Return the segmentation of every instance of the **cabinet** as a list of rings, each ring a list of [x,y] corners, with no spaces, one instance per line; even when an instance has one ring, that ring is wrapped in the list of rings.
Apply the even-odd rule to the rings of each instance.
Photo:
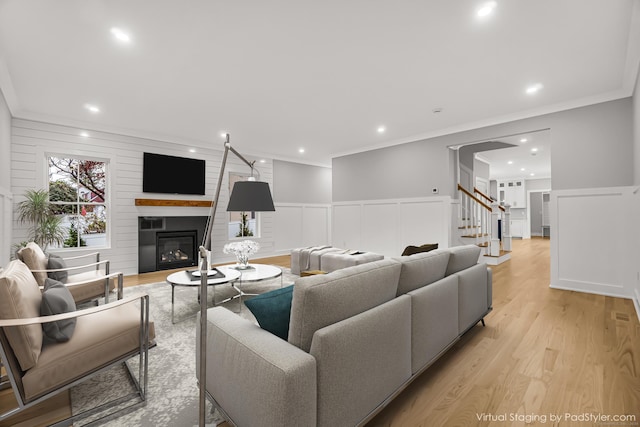
[[[526,208],[526,202],[525,179],[516,179],[518,180],[498,181],[499,202],[503,204],[508,204],[513,208]]]

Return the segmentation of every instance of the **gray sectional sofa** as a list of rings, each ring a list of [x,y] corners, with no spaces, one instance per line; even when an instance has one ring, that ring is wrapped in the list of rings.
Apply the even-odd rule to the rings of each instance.
[[[293,290],[288,340],[283,340],[224,308],[218,307],[208,310],[206,390],[227,417],[239,426],[350,426],[364,424],[445,352],[468,330],[481,321],[492,308],[492,276],[485,264],[478,264],[480,248],[470,245],[378,261],[343,269],[327,274],[297,279]]]

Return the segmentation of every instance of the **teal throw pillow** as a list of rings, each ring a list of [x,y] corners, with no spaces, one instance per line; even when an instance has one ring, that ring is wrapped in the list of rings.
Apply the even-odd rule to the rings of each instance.
[[[284,340],[288,339],[289,324],[293,289],[293,285],[275,290],[254,297],[246,301],[245,304],[253,314],[262,329],[270,332]]]
[[[40,310],[41,316],[46,316],[76,311],[76,306],[73,298],[69,290],[63,283],[47,278],[45,281]],[[45,340],[56,342],[64,342],[70,339],[74,331],[76,323],[76,318],[61,320],[54,322],[43,323],[43,331],[45,336]]]

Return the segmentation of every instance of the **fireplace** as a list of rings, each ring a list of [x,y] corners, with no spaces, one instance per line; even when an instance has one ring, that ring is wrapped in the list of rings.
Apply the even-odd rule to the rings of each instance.
[[[203,240],[204,232],[208,217],[202,216],[162,217],[150,216],[138,217],[138,273],[143,273],[169,269],[186,268],[198,265],[199,260],[197,248]]]
[[[165,232],[158,232],[156,235],[156,266],[157,270],[163,270],[180,268],[193,266],[197,265],[196,246],[197,230],[191,230],[189,231]]]

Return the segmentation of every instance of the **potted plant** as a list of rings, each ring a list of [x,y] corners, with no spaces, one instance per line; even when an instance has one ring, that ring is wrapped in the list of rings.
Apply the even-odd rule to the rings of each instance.
[[[39,190],[27,190],[24,194],[25,199],[17,204],[17,218],[20,224],[30,223],[28,239],[38,244],[44,250],[52,243],[61,244],[66,236],[65,230],[62,224],[62,218],[54,213],[53,207],[49,200],[49,191],[41,189]],[[22,242],[14,246],[18,249],[28,242]]]

